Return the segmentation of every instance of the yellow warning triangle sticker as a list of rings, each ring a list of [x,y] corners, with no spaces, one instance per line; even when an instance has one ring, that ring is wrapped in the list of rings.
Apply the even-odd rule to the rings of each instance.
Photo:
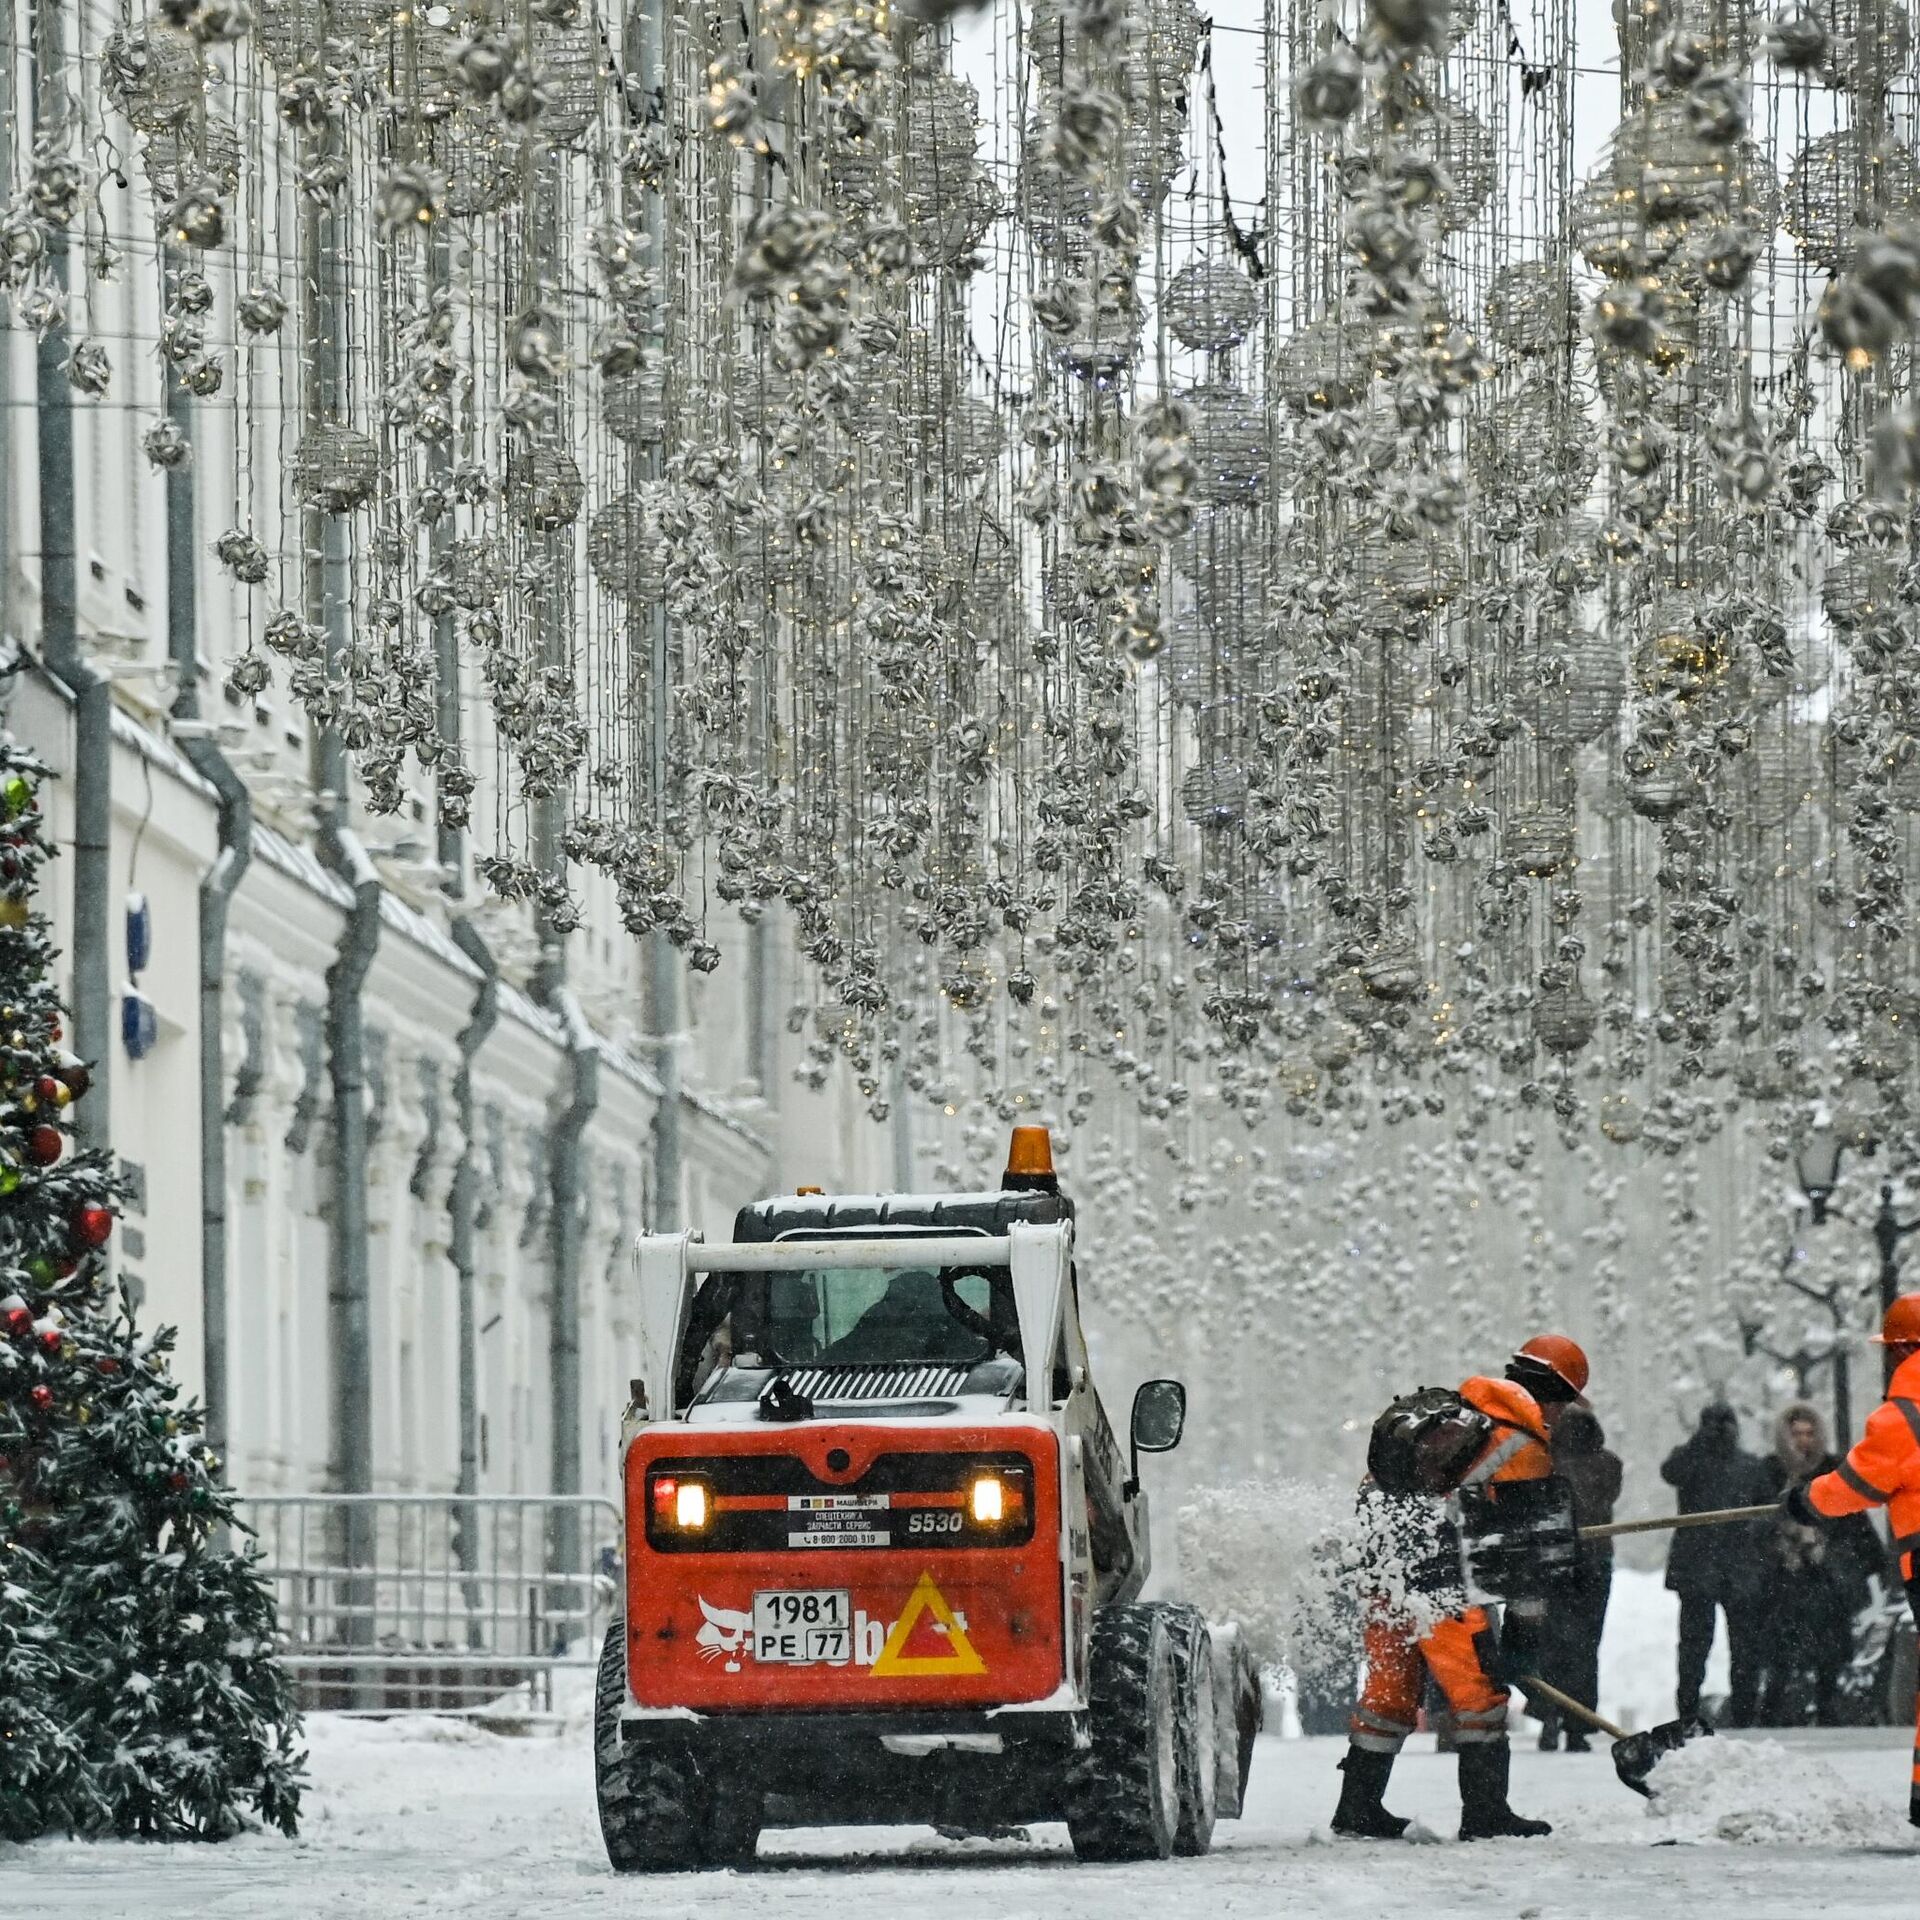
[[[899,1620],[894,1624],[881,1653],[869,1670],[878,1677],[896,1676],[903,1677],[955,1674],[984,1674],[988,1669],[934,1581],[930,1571],[923,1572]],[[950,1652],[937,1656],[907,1656],[903,1651],[922,1615],[930,1611],[948,1639]]]

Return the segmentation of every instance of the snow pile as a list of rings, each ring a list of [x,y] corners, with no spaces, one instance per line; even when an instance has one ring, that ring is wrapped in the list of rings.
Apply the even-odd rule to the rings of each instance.
[[[1907,1849],[1915,1845],[1913,1830],[1894,1808],[1882,1801],[1869,1801],[1847,1786],[1832,1766],[1803,1749],[1791,1749],[1775,1739],[1723,1738],[1699,1739],[1660,1760],[1650,1783],[1658,1791],[1648,1805],[1649,1816],[1674,1840],[1710,1840],[1769,1845],[1857,1845],[1864,1842]]]
[[[1388,1533],[1376,1515],[1357,1511],[1352,1488],[1333,1481],[1250,1480],[1204,1490],[1178,1512],[1177,1529],[1184,1596],[1214,1619],[1238,1621],[1261,1664],[1304,1676],[1350,1670],[1358,1654],[1362,1602],[1428,1624],[1446,1609],[1410,1586],[1406,1575],[1407,1542]]]

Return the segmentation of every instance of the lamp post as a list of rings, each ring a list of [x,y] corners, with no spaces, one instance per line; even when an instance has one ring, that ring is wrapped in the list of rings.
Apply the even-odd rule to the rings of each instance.
[[[1901,1222],[1895,1214],[1892,1183],[1883,1183],[1880,1189],[1880,1204],[1872,1228],[1880,1259],[1878,1282],[1882,1319],[1898,1295],[1901,1269],[1898,1254],[1899,1243],[1908,1235],[1920,1230],[1920,1219]],[[1896,1360],[1893,1348],[1884,1348],[1884,1385],[1889,1391]]]
[[[1846,1346],[1848,1312],[1841,1285],[1833,1280],[1822,1290],[1795,1279],[1789,1269],[1783,1269],[1782,1278],[1796,1291],[1824,1305],[1832,1322],[1833,1342],[1830,1357],[1833,1373],[1833,1403],[1836,1440],[1844,1448],[1850,1441],[1852,1429],[1850,1356]],[[1843,1143],[1831,1129],[1817,1126],[1804,1137],[1795,1155],[1796,1173],[1809,1204],[1811,1224],[1823,1225],[1829,1216],[1831,1199],[1837,1184]]]

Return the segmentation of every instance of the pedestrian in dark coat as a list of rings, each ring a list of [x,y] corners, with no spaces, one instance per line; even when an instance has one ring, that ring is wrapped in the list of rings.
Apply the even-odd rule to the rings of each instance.
[[[1666,1585],[1680,1596],[1677,1703],[1682,1718],[1696,1714],[1719,1611],[1726,1615],[1732,1684],[1722,1724],[1738,1728],[1753,1725],[1765,1636],[1759,1540],[1763,1522],[1675,1531],[1669,1550]],[[1731,1407],[1717,1403],[1703,1410],[1697,1429],[1661,1466],[1662,1478],[1677,1490],[1681,1514],[1762,1504],[1772,1497],[1764,1462],[1741,1448],[1737,1417]]]
[[[1543,1640],[1542,1678],[1591,1708],[1598,1707],[1598,1659],[1613,1574],[1612,1541],[1583,1543],[1576,1575],[1549,1601]],[[1606,1447],[1603,1426],[1589,1408],[1576,1404],[1564,1410],[1554,1430],[1554,1471],[1571,1489],[1576,1525],[1583,1527],[1613,1520],[1624,1472],[1619,1457]],[[1555,1751],[1561,1735],[1561,1716],[1546,1706],[1539,1743],[1542,1751]],[[1585,1751],[1589,1743],[1585,1727],[1571,1723],[1565,1730],[1566,1751]]]
[[[1761,1540],[1762,1592],[1769,1628],[1758,1722],[1770,1726],[1805,1724],[1810,1712],[1819,1725],[1840,1724],[1838,1686],[1853,1654],[1855,1618],[1869,1598],[1869,1577],[1881,1564],[1879,1541],[1864,1513],[1820,1527],[1804,1526],[1784,1510],[1765,1526]],[[1817,1409],[1804,1401],[1786,1407],[1776,1422],[1774,1451],[1765,1463],[1770,1487],[1778,1497],[1839,1466]]]

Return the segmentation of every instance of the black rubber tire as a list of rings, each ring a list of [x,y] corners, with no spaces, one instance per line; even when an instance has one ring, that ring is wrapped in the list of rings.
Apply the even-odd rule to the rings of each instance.
[[[1210,1850],[1217,1815],[1219,1718],[1215,1692],[1211,1633],[1199,1609],[1182,1605],[1167,1608],[1175,1628],[1176,1673],[1178,1682],[1180,1812],[1173,1851],[1182,1856],[1202,1856]]]
[[[1137,1605],[1108,1607],[1097,1616],[1091,1635],[1089,1685],[1091,1747],[1071,1761],[1066,1784],[1066,1818],[1076,1855],[1088,1861],[1138,1861],[1171,1857],[1180,1820],[1179,1685],[1175,1624],[1165,1606]]]
[[[1219,1750],[1220,1774],[1218,1801],[1219,1817],[1236,1818],[1242,1813],[1255,1745],[1264,1722],[1264,1699],[1259,1665],[1237,1623],[1215,1629],[1213,1641],[1217,1694],[1221,1716]]]
[[[616,1873],[688,1870],[707,1864],[709,1796],[692,1752],[683,1745],[631,1745],[621,1739],[620,1708],[625,1697],[625,1618],[617,1615],[609,1625],[596,1678],[594,1729],[595,1785],[601,1829],[609,1860]]]

